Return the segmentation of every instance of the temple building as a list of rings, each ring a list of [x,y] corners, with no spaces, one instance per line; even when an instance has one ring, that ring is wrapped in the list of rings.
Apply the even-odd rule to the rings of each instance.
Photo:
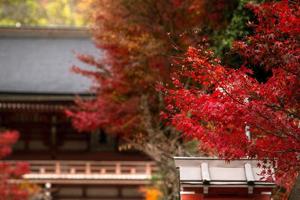
[[[141,187],[150,182],[151,176],[155,171],[155,165],[146,156],[134,151],[121,151],[123,143],[119,138],[110,136],[103,130],[99,130],[92,133],[78,133],[72,126],[69,119],[63,113],[64,109],[73,105],[74,97],[78,95],[84,98],[93,98],[93,94],[89,93],[89,88],[92,84],[89,79],[73,73],[69,70],[73,64],[84,67],[88,67],[78,61],[75,56],[76,52],[100,56],[101,52],[92,45],[87,29],[69,28],[0,28],[0,127],[17,130],[20,132],[21,136],[12,153],[7,159],[12,162],[19,161],[28,161],[32,170],[23,177],[47,190],[47,194],[56,200],[77,200],[81,199],[88,200],[137,200],[144,199],[139,191]]]

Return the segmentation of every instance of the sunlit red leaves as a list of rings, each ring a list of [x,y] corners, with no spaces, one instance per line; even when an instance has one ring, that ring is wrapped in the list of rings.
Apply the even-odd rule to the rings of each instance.
[[[168,112],[162,115],[169,118],[169,122],[186,135],[198,138],[201,143],[201,147],[211,153],[216,153],[220,156],[227,158],[238,158],[246,156],[261,159],[277,160],[276,173],[277,182],[290,188],[293,178],[300,169],[300,164],[298,156],[300,152],[300,134],[299,125],[300,107],[299,103],[300,95],[300,61],[300,43],[299,38],[300,30],[294,27],[299,27],[299,5],[285,1],[274,3],[268,3],[257,6],[251,6],[258,17],[258,23],[255,27],[255,33],[244,41],[235,43],[234,47],[244,60],[244,65],[238,70],[231,69],[215,61],[211,52],[202,48],[196,49],[191,47],[186,54],[186,59],[182,60],[183,70],[176,73],[173,80],[176,88],[163,90],[167,95],[165,100]],[[262,83],[256,80],[252,71],[245,67],[249,65],[262,68],[267,71],[272,71],[270,77],[266,77],[266,81]],[[246,137],[245,126],[250,127],[251,141]]]
[[[236,42],[234,46],[239,53],[246,58],[248,62],[264,66],[266,70],[271,70],[272,68],[285,67],[283,68],[299,76],[300,70],[294,65],[299,62],[298,57],[300,49],[299,39],[300,23],[300,17],[299,4],[285,1],[284,0],[275,4],[273,3],[266,3],[260,6],[254,5],[249,6],[256,14],[259,25],[254,25],[256,34],[248,37],[246,42]]]

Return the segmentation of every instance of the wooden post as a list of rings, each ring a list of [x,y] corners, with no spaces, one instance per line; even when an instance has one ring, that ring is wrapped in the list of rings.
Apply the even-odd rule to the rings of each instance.
[[[88,161],[86,164],[85,174],[86,173],[87,174],[91,174],[91,165]]]
[[[102,174],[106,174],[106,169],[105,168],[101,168],[100,173]]]
[[[130,174],[136,174],[136,168],[132,167],[130,170]]]
[[[42,167],[40,169],[40,174],[45,174],[45,169],[46,168]]]
[[[148,163],[146,165],[146,173],[147,175],[151,175],[151,165],[152,164]]]
[[[76,172],[76,170],[73,166],[70,170],[71,175],[72,174],[75,174]]]
[[[117,174],[121,174],[121,164],[120,163],[116,163],[116,167],[115,165],[116,169],[115,167],[115,173]]]
[[[57,162],[55,164],[55,172],[56,174],[60,174],[61,172],[60,164],[61,163]]]

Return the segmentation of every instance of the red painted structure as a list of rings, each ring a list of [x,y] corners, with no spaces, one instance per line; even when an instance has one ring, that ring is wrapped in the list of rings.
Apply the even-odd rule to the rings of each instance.
[[[261,194],[248,196],[236,196],[235,194],[227,195],[226,196],[221,194],[219,195],[206,196],[202,194],[181,194],[181,200],[271,200],[270,195]]]

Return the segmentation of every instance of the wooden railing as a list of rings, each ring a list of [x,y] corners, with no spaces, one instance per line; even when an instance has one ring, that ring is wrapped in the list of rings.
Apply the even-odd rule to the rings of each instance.
[[[69,182],[76,183],[76,181],[81,184],[110,184],[122,184],[126,183],[139,184],[143,184],[149,182],[152,176],[157,170],[155,165],[153,162],[133,161],[88,161],[27,161],[30,165],[30,173],[24,175],[24,178],[34,182],[44,183],[48,182],[55,183],[65,183]]]

